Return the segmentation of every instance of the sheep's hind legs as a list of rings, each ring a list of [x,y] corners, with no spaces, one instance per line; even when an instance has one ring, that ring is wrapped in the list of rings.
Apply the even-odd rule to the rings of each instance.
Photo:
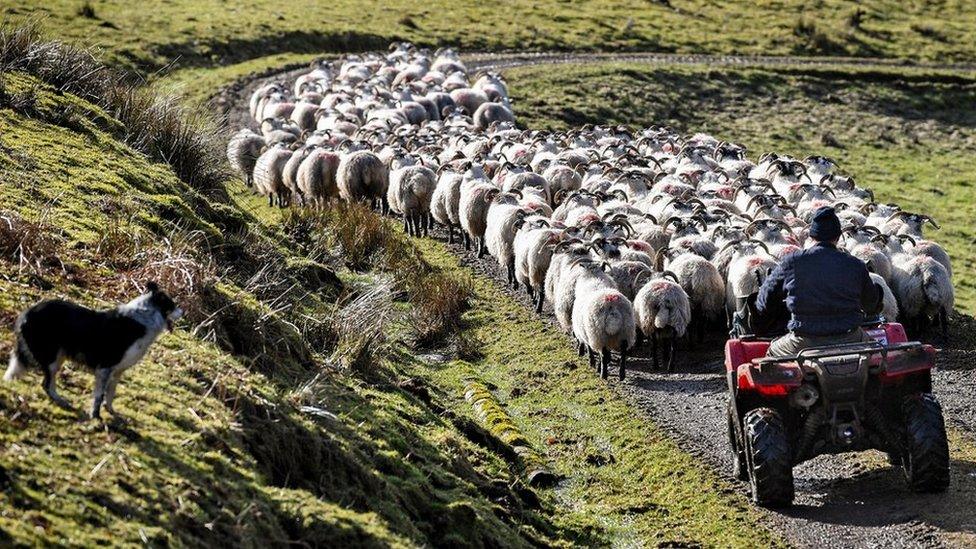
[[[536,314],[540,314],[543,312],[544,300],[544,288],[540,288],[538,292],[538,300],[535,307]]]
[[[651,343],[652,369],[656,370],[659,368],[658,353],[658,342],[659,336],[658,332],[654,332],[650,337]]]
[[[609,374],[609,370],[611,363],[612,356],[611,352],[609,348],[605,348],[602,352],[601,360],[600,365],[600,377],[606,380]]]
[[[940,307],[938,315],[940,326],[942,343],[948,343],[949,339],[948,326],[948,315],[947,311],[945,307]]]
[[[664,352],[667,356],[666,363],[666,369],[668,373],[672,373],[674,370],[674,360],[676,353],[677,348],[675,344],[675,337],[669,337],[667,343],[664,347]]]
[[[626,343],[622,347],[620,352],[619,363],[619,380],[622,381],[625,379],[626,366],[628,347]]]

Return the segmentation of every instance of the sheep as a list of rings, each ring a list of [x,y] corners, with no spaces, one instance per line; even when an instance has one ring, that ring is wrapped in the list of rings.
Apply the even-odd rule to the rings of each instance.
[[[411,165],[395,170],[390,175],[390,182],[387,194],[387,202],[392,212],[403,215],[404,230],[411,236],[427,236],[428,232],[431,201],[437,182],[435,172],[424,166]]]
[[[637,293],[633,301],[637,325],[642,337],[650,339],[652,347],[651,351],[653,368],[658,369],[658,346],[663,338],[668,343],[662,350],[662,358],[667,372],[672,372],[674,367],[674,359],[676,352],[675,341],[685,336],[691,320],[691,306],[688,296],[678,282],[676,274],[665,271],[662,276],[652,279],[644,284]]]
[[[892,281],[891,290],[897,298],[900,320],[916,334],[920,334],[929,322],[936,318],[939,322],[943,339],[948,341],[948,315],[952,312],[954,305],[954,292],[948,272],[941,264],[928,256],[899,253],[892,258]]]
[[[310,152],[300,165],[297,175],[297,185],[298,189],[308,203],[319,208],[323,207],[326,203],[339,197],[337,182],[337,173],[340,160],[339,155],[334,152],[320,148],[316,148]]]
[[[489,101],[488,96],[482,91],[469,88],[461,88],[450,91],[450,95],[455,104],[469,116],[473,116],[481,105]]]
[[[549,223],[544,216],[531,216],[525,219],[516,234],[513,243],[515,259],[515,273],[517,282],[524,285],[537,313],[541,313],[545,299],[545,281],[552,258],[555,245],[559,242],[561,232],[557,229],[550,228]]]
[[[285,164],[291,159],[293,151],[284,144],[278,144],[269,148],[259,156],[255,164],[253,175],[255,188],[262,194],[268,196],[270,207],[276,204],[280,207],[284,207],[289,190],[284,184],[283,175]]]
[[[715,320],[725,308],[725,284],[716,267],[706,259],[692,253],[683,253],[671,261],[667,266],[676,276],[681,286],[688,295],[693,313],[692,319],[693,327],[696,331],[699,341],[703,341],[706,322]]]
[[[431,198],[431,217],[438,223],[448,228],[448,243],[454,244],[454,228],[459,226],[459,210],[461,187],[463,180],[462,174],[456,172],[446,171],[440,175]]]
[[[726,309],[731,327],[732,314],[741,309],[748,296],[758,293],[769,272],[775,268],[778,262],[772,258],[763,241],[747,241],[731,244],[736,251],[729,265],[726,287]]]
[[[500,103],[486,102],[480,105],[476,110],[473,115],[476,130],[483,131],[487,129],[493,123],[505,122],[515,125],[515,119],[514,114],[504,105]]]
[[[619,353],[619,379],[623,380],[625,376],[627,354],[636,344],[636,323],[633,305],[630,300],[614,287],[614,282],[604,271],[605,264],[593,261],[583,261],[577,269],[581,272],[576,281],[575,299],[572,309],[572,332],[580,344],[580,350],[588,350],[591,367],[595,366],[597,353],[601,356],[599,372],[602,378],[607,378],[611,359],[611,352],[615,351]]]
[[[518,289],[518,281],[515,275],[515,268],[513,242],[516,230],[526,215],[526,210],[520,206],[515,195],[503,192],[496,195],[488,210],[486,220],[485,239],[487,251],[498,261],[500,267],[506,271],[507,281],[514,289]]]
[[[337,170],[336,181],[340,197],[344,200],[350,202],[371,200],[375,209],[377,200],[381,202],[380,207],[383,213],[387,212],[386,194],[388,183],[388,172],[381,160],[372,151],[355,151],[342,157]]]
[[[629,300],[633,301],[637,292],[642,284],[649,278],[652,273],[652,265],[640,261],[624,260],[616,260],[611,263],[609,274],[614,281],[617,287]]]
[[[227,157],[232,169],[242,177],[247,187],[253,187],[253,171],[257,160],[266,145],[265,138],[246,128],[235,133],[229,141],[227,147]]]
[[[463,232],[465,248],[470,249],[474,241],[478,241],[478,258],[483,257],[486,252],[485,233],[489,206],[494,198],[501,190],[489,183],[475,183],[467,189],[462,188],[459,202],[460,222]]]
[[[314,146],[305,146],[294,150],[290,159],[285,164],[282,171],[282,181],[284,185],[289,191],[289,196],[293,195],[297,196],[304,205],[305,198],[299,189],[297,182],[297,175],[300,166],[314,148]]]

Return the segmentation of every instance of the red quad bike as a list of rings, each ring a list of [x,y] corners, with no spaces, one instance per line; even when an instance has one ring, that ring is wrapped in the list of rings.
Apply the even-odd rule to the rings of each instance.
[[[911,490],[922,492],[943,492],[948,488],[950,474],[948,444],[941,407],[931,392],[931,371],[935,363],[935,350],[932,346],[908,341],[902,325],[895,323],[871,323],[863,328],[872,341],[807,349],[792,358],[765,358],[770,342],[749,335],[726,342],[725,361],[730,395],[728,409],[728,433],[734,460],[734,475],[750,484],[752,500],[760,506],[790,506],[794,497],[793,466],[820,455],[876,449],[887,453],[891,464],[902,467]]]

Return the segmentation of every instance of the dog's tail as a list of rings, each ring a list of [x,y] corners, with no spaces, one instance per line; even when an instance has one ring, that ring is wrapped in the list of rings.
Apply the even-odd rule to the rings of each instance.
[[[21,332],[22,319],[18,319],[17,325],[15,327],[15,343],[14,348],[11,352],[8,367],[4,375],[3,380],[9,382],[19,378],[27,371],[27,366],[33,362],[31,354]]]

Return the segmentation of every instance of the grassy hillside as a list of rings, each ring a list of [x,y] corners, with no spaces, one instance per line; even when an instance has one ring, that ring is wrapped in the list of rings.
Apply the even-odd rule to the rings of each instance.
[[[145,0],[139,3],[120,0],[27,0],[4,5],[2,15],[15,22],[40,17],[52,36],[103,47],[110,60],[151,71],[170,64],[211,66],[281,52],[309,52],[383,49],[392,39],[407,39],[426,44],[448,44],[471,49],[654,50],[675,52],[876,56],[937,61],[976,61],[976,37],[970,30],[976,22],[976,5],[967,1],[833,0],[746,1],[668,0],[505,1],[483,4],[433,0],[428,2],[361,0],[337,0],[332,2],[255,0],[247,3],[228,3],[221,0]]]
[[[278,213],[241,189],[186,184],[174,174],[177,159],[135,149],[131,143],[158,142],[160,126],[141,133],[97,105],[21,71],[0,72],[0,345],[0,357],[10,352],[12,323],[19,310],[44,297],[61,296],[99,307],[133,296],[147,279],[159,279],[189,312],[180,329],[164,337],[122,383],[116,407],[129,421],[91,422],[82,413],[91,395],[92,376],[70,365],[62,377],[61,391],[78,409],[66,412],[49,403],[35,374],[0,389],[0,545],[67,544],[237,545],[458,546],[600,545],[659,542],[711,545],[778,544],[741,497],[619,401],[572,356],[561,339],[486,282],[473,280],[438,244],[409,242],[393,224],[359,208],[321,215]],[[561,481],[556,489],[529,486],[529,473],[548,469]]]
[[[523,68],[508,72],[521,123],[532,128],[562,128],[584,124],[670,125],[684,132],[702,131],[747,145],[753,156],[772,150],[795,155],[824,154],[837,160],[859,183],[875,190],[879,201],[895,202],[910,210],[931,214],[944,228],[940,231],[928,228],[928,236],[946,246],[952,257],[958,309],[969,314],[976,312],[976,258],[973,253],[976,236],[972,221],[976,215],[976,168],[971,161],[976,150],[976,114],[971,107],[976,98],[976,83],[965,80],[939,81],[939,77],[919,75],[912,77],[896,73],[847,73],[832,71],[711,70],[704,68],[668,68],[613,64],[561,67],[557,72],[545,67]]]

